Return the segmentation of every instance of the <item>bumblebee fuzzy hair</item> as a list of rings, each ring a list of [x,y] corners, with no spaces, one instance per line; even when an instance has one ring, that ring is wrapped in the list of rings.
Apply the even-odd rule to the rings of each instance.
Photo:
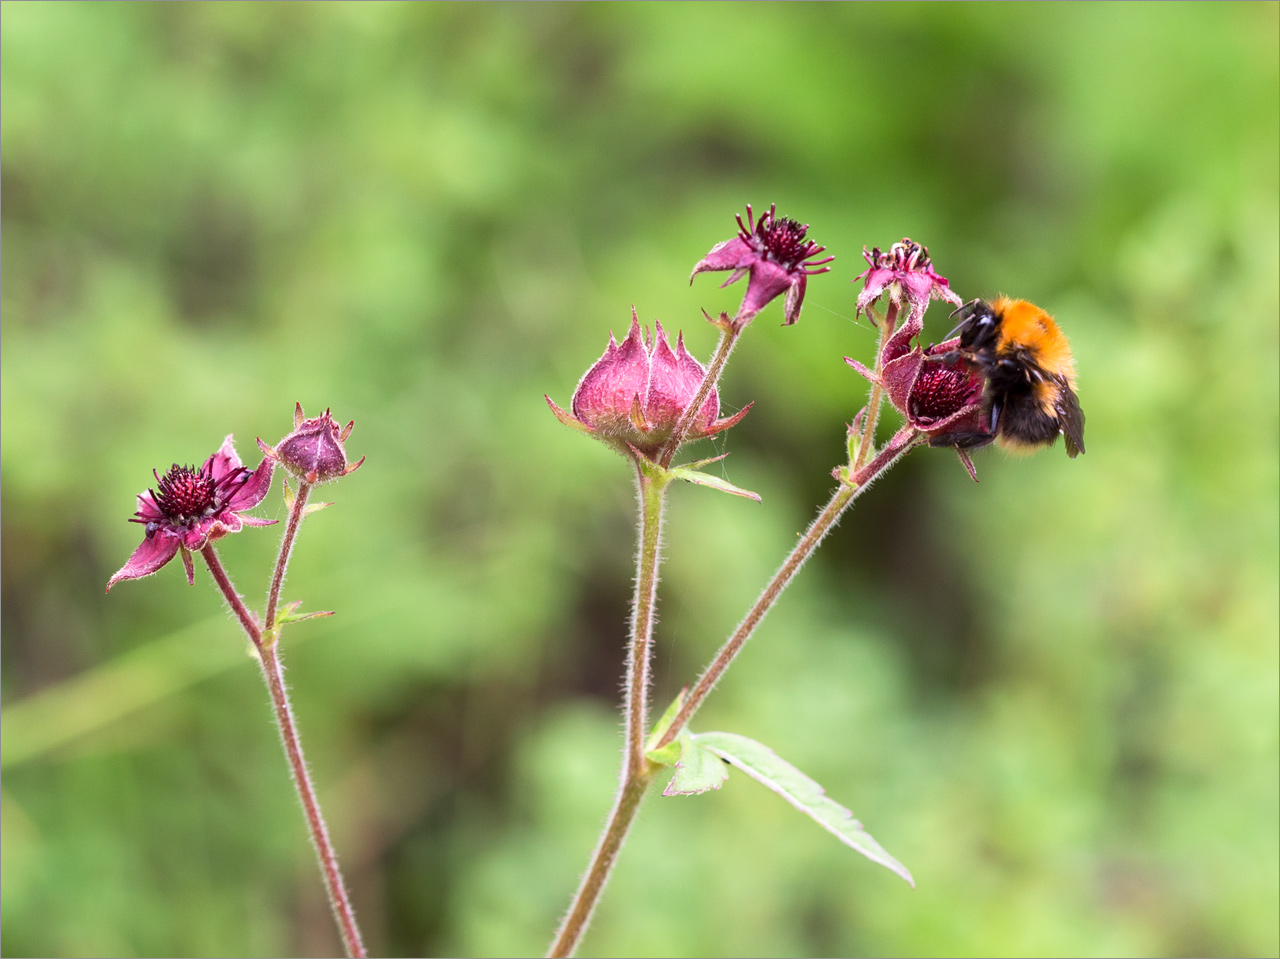
[[[962,448],[976,448],[996,440],[1004,447],[1025,453],[1054,443],[1061,432],[1068,455],[1073,458],[1084,451],[1083,432],[1085,418],[1076,395],[1074,362],[1067,339],[1047,312],[1027,301],[1001,297],[990,303],[974,299],[956,312],[959,322],[952,334],[960,337],[958,352],[973,362],[985,378],[984,421],[990,432],[954,436],[949,442]]]

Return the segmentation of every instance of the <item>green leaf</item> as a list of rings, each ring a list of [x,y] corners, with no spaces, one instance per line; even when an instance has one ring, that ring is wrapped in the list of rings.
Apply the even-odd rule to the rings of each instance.
[[[687,733],[683,733],[679,739],[681,750],[680,758],[676,765],[675,773],[663,793],[664,796],[683,795],[693,795],[720,788],[728,777],[728,769],[725,763],[710,750],[700,745]]]
[[[655,746],[667,731],[683,703],[688,689],[687,685],[681,690],[656,723],[646,742],[645,749],[647,758],[662,765],[672,765],[680,758],[680,744],[678,740],[669,743],[660,750],[653,750]]]
[[[761,501],[759,494],[742,489],[719,477],[693,470],[688,467],[675,467],[670,470],[671,477],[720,490],[721,491],[753,500],[757,502]]]
[[[291,512],[295,502],[295,495],[291,488],[287,479],[282,481],[283,495],[284,500],[287,510]]]
[[[318,502],[309,504],[303,509],[303,517],[308,516],[314,513],[322,510],[330,506],[335,505],[331,502]]]
[[[822,786],[776,755],[771,749],[749,738],[726,732],[710,732],[693,735],[693,739],[697,744],[735,766],[777,793],[802,812],[808,815],[843,842],[868,858],[892,870],[914,887],[914,881],[908,869],[880,846],[862,827],[849,810],[827,797]]]

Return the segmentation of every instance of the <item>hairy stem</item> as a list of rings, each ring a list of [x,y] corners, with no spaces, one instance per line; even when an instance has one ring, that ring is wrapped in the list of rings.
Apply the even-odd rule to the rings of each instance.
[[[618,794],[615,803],[578,889],[550,947],[548,956],[563,957],[571,955],[585,932],[617,856],[655,770],[645,758],[645,739],[648,728],[647,696],[649,680],[652,632],[655,616],[663,506],[667,477],[647,469],[636,457],[640,519],[640,538],[629,642],[624,707],[626,730]]]
[[[366,955],[338,863],[304,758],[284,679],[278,642],[263,642],[263,632],[245,606],[226,573],[212,544],[208,544],[200,551],[212,575],[254,646],[268,688],[295,786],[304,811],[332,909],[348,956],[361,959]],[[287,559],[285,555],[294,537],[287,531],[281,561],[277,566],[277,579],[282,578]],[[291,512],[290,530],[296,535],[296,523]]]
[[[363,959],[366,954],[338,862],[303,755],[300,739],[290,705],[280,657],[280,643],[259,646],[260,661],[270,694],[295,785],[302,804],[321,869],[328,897],[348,956]]]
[[[803,535],[737,628],[721,648],[688,695],[670,726],[654,748],[659,749],[673,741],[680,733],[804,563],[834,526],[845,511],[870,484],[892,466],[918,442],[921,434],[910,428],[903,428],[873,460],[854,475],[850,484],[841,484]]]
[[[855,461],[850,464],[850,472],[855,474],[864,466],[874,447],[876,427],[883,398],[883,389],[879,381],[879,376],[882,372],[882,357],[888,340],[892,337],[896,323],[898,308],[895,303],[890,302],[883,320],[878,323],[880,330],[880,340],[877,348],[875,362],[876,381],[871,385],[863,431]],[[874,316],[869,306],[868,313]]]
[[[604,888],[614,863],[637,812],[652,777],[652,772],[639,776],[626,778],[621,785],[612,811],[579,888],[547,954],[554,959],[571,956],[585,932],[593,910]]]
[[[626,760],[623,767],[623,776],[638,776],[645,768],[644,743],[648,728],[647,696],[650,677],[651,643],[656,607],[661,532],[666,480],[647,474],[642,465],[637,462],[640,521],[640,539],[630,629],[624,710],[626,719]]]
[[[659,457],[659,464],[665,468],[669,466],[710,393],[716,386],[725,365],[742,331],[735,319],[722,332],[711,362],[693,400],[683,412],[671,437],[663,448]]]
[[[265,630],[269,631],[274,629],[280,595],[291,554],[313,485],[299,479],[299,490],[290,510],[270,588],[266,613]]]

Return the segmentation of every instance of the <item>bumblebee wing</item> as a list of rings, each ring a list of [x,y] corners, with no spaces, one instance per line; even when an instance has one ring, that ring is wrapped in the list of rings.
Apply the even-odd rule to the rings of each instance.
[[[1074,458],[1085,451],[1083,436],[1085,417],[1075,393],[1065,381],[1060,379],[1058,396],[1055,405],[1061,431],[1064,437],[1065,446],[1069,457]]]

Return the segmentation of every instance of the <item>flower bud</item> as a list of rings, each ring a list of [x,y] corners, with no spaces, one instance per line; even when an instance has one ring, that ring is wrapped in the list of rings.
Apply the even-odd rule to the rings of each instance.
[[[299,402],[295,409],[294,430],[281,440],[274,449],[258,440],[259,446],[267,456],[276,461],[295,476],[309,484],[323,483],[352,473],[363,464],[364,458],[352,465],[348,466],[344,444],[354,427],[354,420],[340,429],[327,408],[322,416],[306,419]]]
[[[612,337],[603,356],[585,373],[573,395],[570,414],[546,398],[553,412],[564,424],[593,435],[624,453],[631,449],[651,459],[656,457],[670,438],[685,408],[693,401],[705,375],[705,368],[685,348],[681,334],[673,351],[661,324],[656,324],[656,335],[651,341],[642,330],[633,309],[633,321],[627,338],[619,345]],[[750,407],[729,418],[717,419],[719,404],[717,391],[712,389],[686,435],[689,440],[715,435],[740,421]]]

